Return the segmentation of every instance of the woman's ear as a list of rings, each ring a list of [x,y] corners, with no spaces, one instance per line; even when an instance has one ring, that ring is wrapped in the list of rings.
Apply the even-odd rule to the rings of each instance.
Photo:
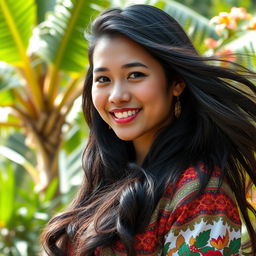
[[[178,96],[182,95],[181,94],[184,90],[186,86],[184,81],[178,81],[174,83],[172,87],[172,95],[177,97]]]

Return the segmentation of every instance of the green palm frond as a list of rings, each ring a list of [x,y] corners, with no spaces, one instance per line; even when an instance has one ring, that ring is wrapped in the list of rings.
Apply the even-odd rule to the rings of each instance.
[[[245,57],[241,60],[242,65],[246,66],[247,67],[251,70],[256,71],[256,51],[255,44],[251,43],[247,46],[245,46],[241,49]]]
[[[214,27],[209,25],[209,20],[203,16],[196,12],[190,8],[186,7],[186,6],[174,1],[166,1],[165,5],[164,5],[163,9],[180,23],[183,27],[187,33],[197,49],[201,52],[202,52],[206,49],[204,45],[204,39],[211,37],[217,39],[218,39],[218,35],[216,33],[214,29]]]
[[[24,81],[22,81],[15,71],[15,69],[11,66],[7,65],[4,63],[0,62],[0,92],[8,90],[8,89],[18,87],[22,85],[24,86]]]
[[[35,183],[38,183],[39,179],[39,174],[35,167],[23,156],[16,151],[12,149],[5,146],[0,146],[0,155],[7,159],[12,161],[13,162],[22,166],[31,176],[34,180]]]
[[[82,180],[82,173],[81,158],[84,147],[84,145],[80,144],[72,153],[68,154],[64,151],[64,150],[60,152],[59,159],[60,184],[60,190],[63,194],[69,191],[75,186],[80,185]]]
[[[24,60],[29,42],[29,39],[32,33],[32,30],[35,23],[36,15],[36,10],[34,0],[1,0],[0,3],[0,59],[8,63],[17,65],[21,65]]]
[[[15,71],[15,69],[11,66],[7,65],[4,63],[0,62],[0,106],[9,106],[13,104],[14,100],[14,95],[12,90],[10,90],[10,89],[19,87],[24,86],[24,81],[22,81]]]
[[[36,9],[34,0],[1,0],[0,3],[0,60],[21,68],[22,72],[21,73],[23,77],[26,81],[26,85],[28,89],[28,94],[31,100],[31,104],[35,105],[35,109],[39,110],[43,108],[42,92],[37,80],[36,75],[33,69],[31,64],[30,59],[27,53],[30,37],[31,37],[36,18]]]
[[[55,8],[54,12],[48,16],[47,20],[40,25],[39,36],[42,42],[38,50],[38,54],[49,62],[52,63],[55,69],[59,69],[71,72],[80,72],[84,71],[87,58],[86,54],[87,48],[87,43],[84,37],[84,31],[92,19],[98,12],[95,5],[92,0],[68,0],[64,1],[58,1]],[[108,1],[99,0],[97,3],[103,9],[109,6]]]

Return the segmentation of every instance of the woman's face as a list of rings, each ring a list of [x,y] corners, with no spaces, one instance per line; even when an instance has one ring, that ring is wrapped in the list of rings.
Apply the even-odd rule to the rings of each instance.
[[[93,55],[93,76],[92,95],[93,103],[102,118],[113,130],[120,139],[147,145],[151,145],[159,129],[171,121],[173,114],[172,107],[173,95],[177,96],[177,85],[168,86],[164,70],[160,63],[154,58],[141,46],[128,38],[124,36],[109,37],[105,36],[98,40]]]

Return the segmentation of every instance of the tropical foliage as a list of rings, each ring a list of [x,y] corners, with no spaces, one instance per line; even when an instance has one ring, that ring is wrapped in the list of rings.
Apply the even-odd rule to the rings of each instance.
[[[256,69],[256,40],[255,36],[256,32],[256,16],[254,16],[250,13],[247,12],[245,8],[232,7],[230,12],[222,12],[217,16],[213,17],[210,21],[210,23],[215,25],[216,32],[219,36],[218,40],[211,38],[206,39],[205,44],[210,49],[207,54],[215,54],[219,55],[230,54],[226,56],[231,60],[235,60],[251,69]]]
[[[57,181],[55,178],[48,187],[43,196],[40,196],[39,192],[27,193],[34,190],[34,184],[31,180],[27,182],[26,187],[17,186],[17,172],[16,174],[12,162],[5,163],[5,172],[1,171],[0,174],[0,203],[1,221],[0,225],[1,229],[0,242],[0,255],[20,255],[25,256],[32,255],[36,255],[39,250],[39,244],[34,242],[37,241],[41,228],[53,213],[53,209],[56,210],[60,200],[60,197],[54,199],[53,197],[57,187]]]
[[[210,18],[221,12],[227,12],[233,7],[243,7],[247,9],[248,10],[255,12],[256,10],[256,0],[229,0],[225,1],[221,0],[175,0],[187,6],[188,6],[205,17]]]
[[[86,51],[88,46],[83,33],[95,15],[105,8],[112,6],[127,6],[131,1],[121,0],[6,0],[0,2],[0,145],[0,256],[7,255],[20,256],[35,255],[38,250],[38,235],[50,216],[68,202],[81,180],[81,153],[86,141],[88,131],[81,112],[81,93],[87,65]],[[255,53],[253,38],[250,33],[256,32],[252,30],[234,31],[226,38],[216,32],[215,25],[209,23],[209,19],[180,3],[175,1],[153,0],[143,0],[135,2],[153,4],[163,9],[179,21],[190,36],[199,52],[207,53],[220,51],[224,46],[233,51],[234,47],[242,53]],[[204,42],[208,38],[220,42],[217,47],[211,48]],[[247,57],[246,62],[248,66],[255,68],[255,63]],[[241,35],[249,40],[239,41]]]
[[[44,1],[52,11],[45,16],[37,9],[38,5],[42,6],[43,1],[25,0],[7,0],[0,2],[0,109],[1,144],[0,149],[1,158],[0,163],[1,185],[0,210],[0,252],[4,255],[35,255],[38,248],[38,235],[48,219],[53,213],[52,209],[66,202],[65,197],[56,197],[56,195],[72,190],[73,186],[80,182],[80,162],[81,152],[88,132],[82,118],[80,97],[87,64],[86,52],[87,44],[83,34],[90,20],[100,11],[111,4],[107,1],[79,1],[73,0],[57,1],[53,10],[51,1]],[[44,16],[45,18],[41,23],[37,23]],[[51,184],[55,180],[54,190]],[[58,200],[58,205],[53,199]]]

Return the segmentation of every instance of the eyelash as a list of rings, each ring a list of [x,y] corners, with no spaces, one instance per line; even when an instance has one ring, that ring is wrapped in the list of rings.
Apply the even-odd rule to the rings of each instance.
[[[108,77],[104,76],[100,76],[96,78],[95,81],[101,83],[105,83],[109,81],[109,79]],[[108,81],[100,81],[102,78],[107,79],[108,79]]]
[[[139,75],[131,79],[138,79],[136,78],[146,77],[146,75],[144,73],[140,72],[133,72],[131,73],[130,73],[128,77],[131,77],[131,75],[135,74]]]
[[[148,76],[141,72],[133,72],[128,75],[128,80],[129,78],[133,79],[137,79],[143,77],[144,77]],[[110,81],[110,79],[106,76],[100,76],[96,78],[95,81],[99,83],[106,83]],[[106,80],[104,81],[99,81],[102,79],[107,79],[107,82]],[[138,75],[132,78],[131,76],[134,75],[134,74]]]

